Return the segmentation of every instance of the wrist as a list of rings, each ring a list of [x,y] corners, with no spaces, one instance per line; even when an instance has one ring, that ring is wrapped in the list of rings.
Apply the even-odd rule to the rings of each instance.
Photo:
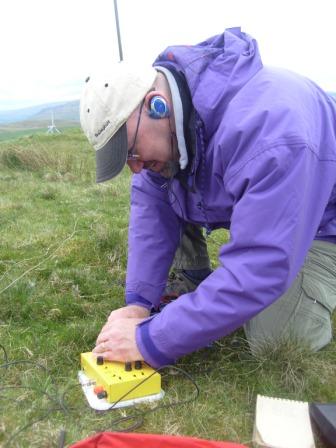
[[[153,305],[152,303],[144,298],[140,295],[134,292],[126,292],[125,298],[126,300],[126,305],[128,306],[132,305],[136,306],[140,306],[150,311],[152,309]]]
[[[131,304],[127,305],[127,308],[133,312],[134,312],[134,317],[138,317],[140,318],[144,317],[144,318],[149,316],[150,314],[150,310],[145,307],[141,305],[135,304]]]

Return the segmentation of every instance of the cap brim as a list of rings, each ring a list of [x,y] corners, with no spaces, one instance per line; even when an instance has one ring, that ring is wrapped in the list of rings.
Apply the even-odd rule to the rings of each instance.
[[[126,122],[103,147],[96,151],[96,182],[99,183],[112,179],[120,173],[125,165],[127,160],[128,148]]]

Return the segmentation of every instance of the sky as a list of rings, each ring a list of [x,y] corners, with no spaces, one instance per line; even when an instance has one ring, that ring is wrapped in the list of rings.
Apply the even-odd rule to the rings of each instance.
[[[240,26],[242,30],[257,39],[264,64],[286,68],[307,76],[329,91],[336,91],[335,21],[336,0],[134,0],[118,0],[119,19],[124,60],[140,60],[151,63],[160,52],[170,44],[195,44],[230,27]],[[105,71],[110,64],[119,61],[118,41],[115,25],[114,0],[2,0],[0,7],[1,24],[0,29],[1,55],[0,86],[0,110],[20,108],[51,102],[70,100],[79,98],[84,81],[92,72]]]

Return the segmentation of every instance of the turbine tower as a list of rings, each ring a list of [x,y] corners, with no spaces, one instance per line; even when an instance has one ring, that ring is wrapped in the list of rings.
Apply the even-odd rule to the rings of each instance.
[[[52,111],[51,118],[51,125],[48,125],[47,135],[48,134],[62,133],[57,129],[57,128],[54,123],[54,114]]]

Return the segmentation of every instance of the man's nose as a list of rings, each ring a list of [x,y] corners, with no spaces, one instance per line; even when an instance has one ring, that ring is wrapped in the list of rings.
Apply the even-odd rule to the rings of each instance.
[[[144,166],[144,162],[139,160],[129,160],[128,159],[127,164],[132,172],[135,173],[140,173]]]

